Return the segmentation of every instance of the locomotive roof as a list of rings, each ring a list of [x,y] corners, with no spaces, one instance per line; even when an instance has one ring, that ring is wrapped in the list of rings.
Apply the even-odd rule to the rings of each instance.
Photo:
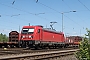
[[[63,32],[56,31],[55,29],[47,28],[42,28],[44,27],[40,25],[36,25],[36,26],[31,26],[33,27],[40,27],[45,31],[54,32],[55,33],[59,33],[63,34]],[[23,26],[23,28],[27,28],[32,27],[30,26]]]
[[[47,28],[43,28],[43,30],[52,32],[57,33],[59,33],[64,34],[61,32],[57,31],[54,29]]]
[[[40,25],[32,26],[34,25],[30,26],[23,26],[23,28],[35,27],[42,27],[42,28],[44,27]]]

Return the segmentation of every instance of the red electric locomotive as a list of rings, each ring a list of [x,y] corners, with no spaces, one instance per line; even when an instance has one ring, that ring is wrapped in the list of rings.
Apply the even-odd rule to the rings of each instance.
[[[61,32],[57,32],[57,31],[45,28],[42,27],[44,26],[24,26],[22,29],[21,34],[20,45],[22,45],[22,47],[27,47],[25,46],[31,47],[35,47],[33,46],[38,47],[44,47],[42,46],[46,47],[49,46],[47,47],[52,46],[61,46],[65,45],[64,41],[65,43],[64,34]]]

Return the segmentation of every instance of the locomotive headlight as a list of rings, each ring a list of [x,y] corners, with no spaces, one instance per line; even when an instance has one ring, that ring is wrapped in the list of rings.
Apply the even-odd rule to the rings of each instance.
[[[29,36],[29,38],[32,38],[32,36]]]
[[[22,36],[22,38],[25,38],[25,36]]]

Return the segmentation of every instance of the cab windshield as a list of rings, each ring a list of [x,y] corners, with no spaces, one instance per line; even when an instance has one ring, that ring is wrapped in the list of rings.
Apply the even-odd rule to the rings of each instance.
[[[30,29],[26,28],[23,28],[21,33],[24,34],[33,34],[34,32],[34,28],[28,28]]]

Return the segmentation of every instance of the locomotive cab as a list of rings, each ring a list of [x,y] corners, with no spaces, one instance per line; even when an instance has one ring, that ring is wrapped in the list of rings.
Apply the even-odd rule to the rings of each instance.
[[[35,28],[23,28],[21,32],[21,38],[22,40],[26,40],[33,39],[34,29]]]
[[[38,44],[38,42],[40,39],[41,33],[40,32],[42,27],[40,26],[24,26],[22,29],[21,33],[21,37],[20,42],[23,46],[27,46],[26,45],[30,47],[31,46],[35,46],[33,45]]]

